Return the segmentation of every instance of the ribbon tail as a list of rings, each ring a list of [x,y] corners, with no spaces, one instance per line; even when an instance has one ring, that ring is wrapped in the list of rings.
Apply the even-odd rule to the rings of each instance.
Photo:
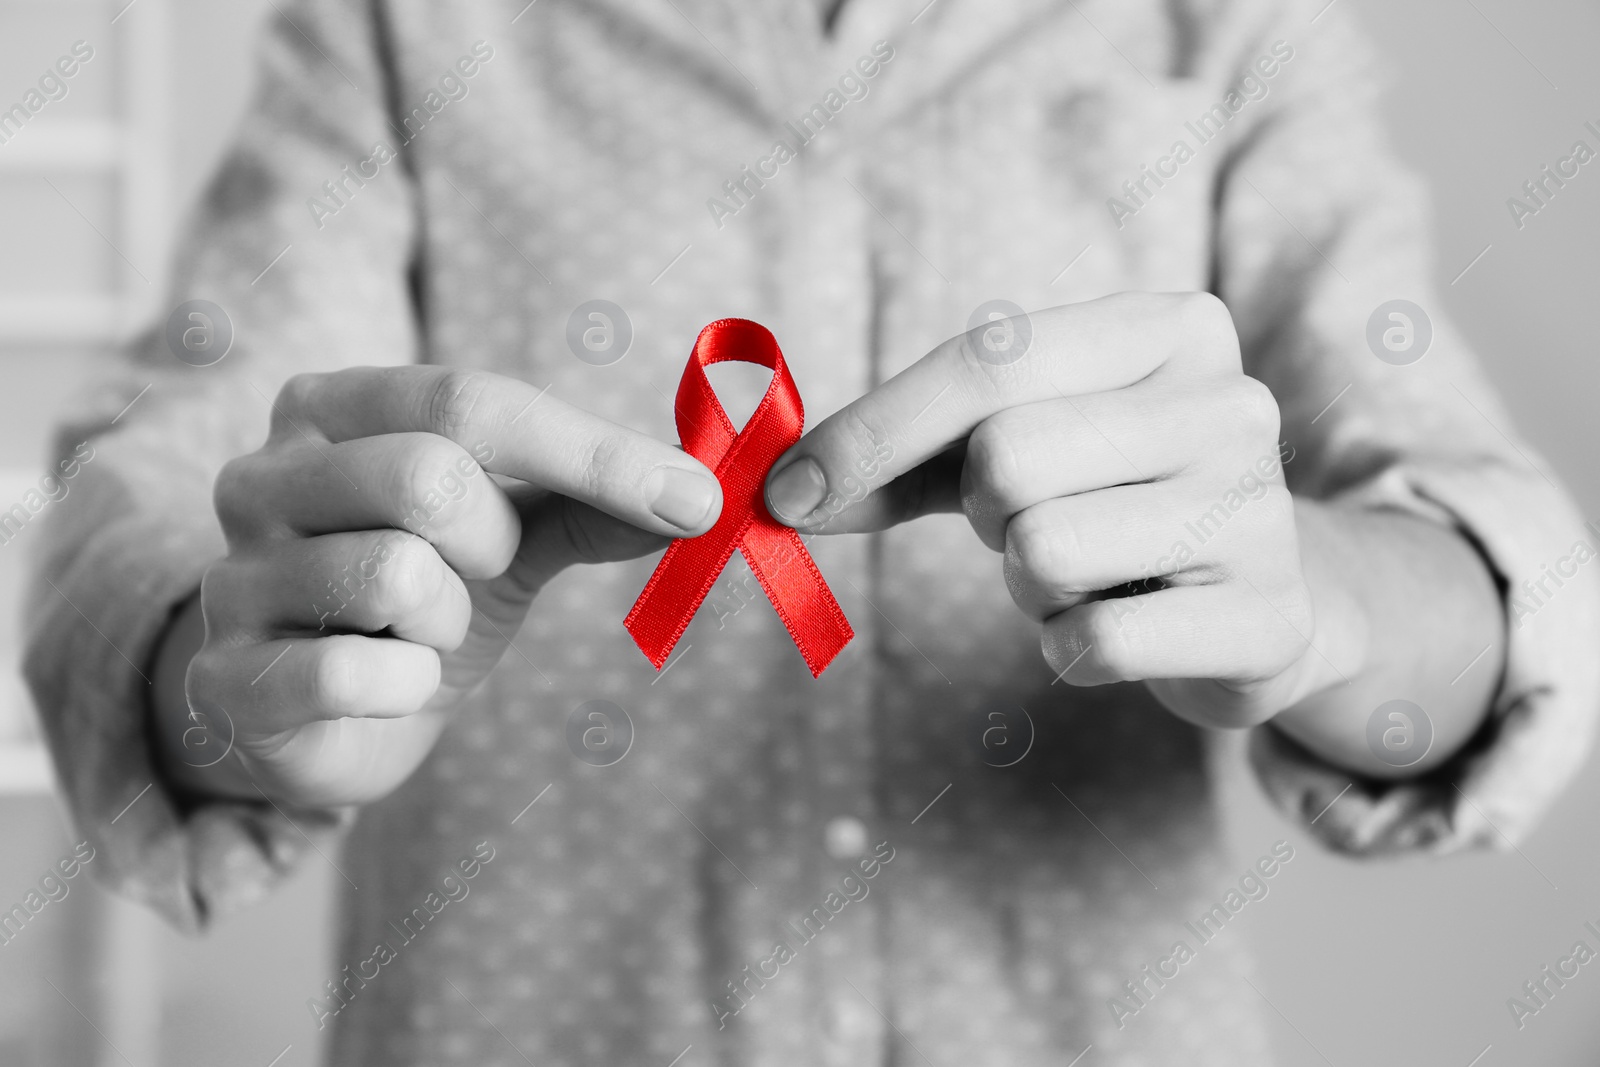
[[[640,649],[659,672],[731,557],[739,535],[737,529],[720,531],[714,530],[695,539],[674,541],[669,547],[627,616],[624,625]]]
[[[773,523],[756,521],[746,533],[740,549],[815,678],[820,676],[855,635],[844,613],[796,531]]]

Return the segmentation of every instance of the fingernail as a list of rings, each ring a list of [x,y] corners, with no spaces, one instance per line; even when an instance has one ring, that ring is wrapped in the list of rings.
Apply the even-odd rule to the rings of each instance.
[[[826,480],[820,467],[812,458],[804,457],[783,468],[769,479],[766,494],[767,503],[775,518],[787,523],[795,523],[805,518],[821,504],[826,493]]]
[[[699,528],[714,504],[718,490],[714,479],[693,471],[664,466],[655,469],[646,477],[645,490],[651,511],[661,520],[686,531]]]

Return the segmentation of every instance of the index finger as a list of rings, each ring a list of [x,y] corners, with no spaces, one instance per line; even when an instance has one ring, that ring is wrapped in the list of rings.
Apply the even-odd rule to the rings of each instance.
[[[396,367],[360,367],[290,379],[274,407],[273,434],[317,433],[333,442],[393,433],[424,432],[445,437],[468,451],[486,471],[521,480],[593,506],[642,529],[677,537],[697,535],[709,529],[720,515],[721,487],[713,473],[683,450],[573,406],[525,382],[488,372],[423,365]]]
[[[1002,409],[1060,397],[1103,392],[1131,385],[1174,359],[1179,352],[1193,352],[1198,364],[1220,356],[1237,364],[1237,341],[1219,346],[1216,340],[1232,337],[1232,326],[1222,302],[1207,294],[1125,293],[991,322],[943,342],[922,359],[818,424],[775,463],[767,479],[766,504],[776,520],[798,528],[816,527],[870,498],[878,489],[964,440],[979,424]],[[1009,344],[985,344],[986,334],[999,330]]]

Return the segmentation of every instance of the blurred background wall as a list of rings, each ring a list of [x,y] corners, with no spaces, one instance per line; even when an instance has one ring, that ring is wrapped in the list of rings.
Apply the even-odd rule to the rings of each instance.
[[[79,39],[95,49],[61,101],[49,103],[16,138],[0,146],[0,498],[11,504],[45,472],[49,426],[69,393],[92,386],[130,327],[164,312],[164,269],[173,228],[209,176],[250,91],[254,39],[268,0],[122,0],[3,0],[0,4],[0,98],[8,108]],[[140,909],[110,898],[81,874],[9,943],[0,944],[0,1067],[308,1067],[319,1062],[318,1034],[303,1002],[327,977],[332,872],[309,866],[282,894],[201,942],[177,936]],[[32,740],[31,709],[16,672],[20,628],[19,599],[32,526],[0,550],[0,902],[0,912],[18,902],[74,844]]]
[[[44,472],[49,421],[68,393],[93,383],[130,325],[163,309],[163,269],[171,229],[211,170],[249,90],[251,42],[267,0],[3,0],[0,6],[0,103],[10,105],[77,39],[96,49],[62,101],[51,103],[14,142],[0,147],[0,499],[14,500]],[[1266,810],[1246,775],[1230,773],[1222,797],[1240,870],[1282,837],[1300,845],[1296,861],[1235,925],[1258,946],[1260,986],[1283,1066],[1590,1065],[1600,1061],[1600,974],[1586,969],[1519,1032],[1505,1002],[1582,937],[1584,920],[1600,921],[1600,767],[1595,761],[1539,832],[1516,851],[1431,862],[1356,864],[1324,854]],[[1575,0],[1334,0],[1357,8],[1392,64],[1391,131],[1400,153],[1431,181],[1436,201],[1437,280],[1445,307],[1477,345],[1522,428],[1573,488],[1586,517],[1600,519],[1600,423],[1592,409],[1600,391],[1595,339],[1600,273],[1600,173],[1588,167],[1519,231],[1504,202],[1580,137],[1600,146],[1583,122],[1600,123],[1600,7]],[[116,1064],[144,1067],[308,1067],[319,1062],[318,1036],[304,1002],[329,974],[331,871],[313,863],[281,893],[197,943],[172,934],[138,909],[111,900],[82,877],[0,951],[0,1065]],[[0,550],[0,910],[18,902],[74,842],[53,798],[16,669],[26,531]]]

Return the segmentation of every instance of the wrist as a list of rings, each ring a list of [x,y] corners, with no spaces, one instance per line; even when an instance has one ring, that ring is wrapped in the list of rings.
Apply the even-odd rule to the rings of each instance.
[[[1315,649],[1308,649],[1304,692],[1273,720],[1273,725],[1328,761],[1369,778],[1415,777],[1448,760],[1479,727],[1491,702],[1505,643],[1503,607],[1486,563],[1459,530],[1402,512],[1296,500],[1302,560],[1318,626]],[[1369,742],[1369,720],[1395,699],[1411,702],[1428,719],[1431,747],[1415,762],[1400,767],[1381,758]],[[1462,678],[1462,667],[1493,648],[1497,653],[1483,671]]]

